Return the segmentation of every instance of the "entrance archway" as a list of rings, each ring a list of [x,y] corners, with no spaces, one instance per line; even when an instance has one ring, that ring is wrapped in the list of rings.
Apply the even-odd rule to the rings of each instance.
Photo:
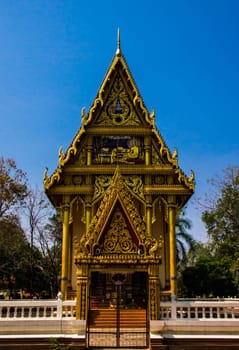
[[[91,276],[90,297],[88,315],[88,347],[107,347],[147,348],[149,342],[148,311],[148,278],[146,272],[112,272],[92,271]]]

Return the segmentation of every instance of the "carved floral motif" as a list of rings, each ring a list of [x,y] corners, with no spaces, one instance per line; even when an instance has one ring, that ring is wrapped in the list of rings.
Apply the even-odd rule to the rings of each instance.
[[[144,200],[143,183],[142,177],[137,175],[131,175],[133,176],[123,177],[122,176],[122,180],[129,190],[133,195],[138,197],[142,200]],[[108,176],[100,175],[102,176],[96,176],[95,179],[95,188],[94,192],[93,201],[94,201],[101,197],[105,193],[107,189],[110,185],[112,177]]]
[[[110,229],[105,234],[103,242],[100,246],[102,253],[110,253],[114,252],[123,253],[128,253],[137,252],[137,245],[133,242],[132,237],[128,229],[124,217],[118,207],[114,214],[110,225]]]
[[[96,122],[97,125],[140,125],[140,121],[134,110],[133,106],[132,101],[129,97],[124,85],[123,81],[119,75],[117,75],[109,93],[108,97],[105,103],[104,108],[99,118]]]

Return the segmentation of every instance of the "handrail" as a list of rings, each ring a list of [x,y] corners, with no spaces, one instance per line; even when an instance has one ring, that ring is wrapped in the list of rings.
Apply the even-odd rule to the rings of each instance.
[[[60,300],[30,300],[26,299],[24,300],[18,300],[0,301],[0,319],[27,319],[31,318],[38,319],[36,318],[60,319],[64,317],[71,318],[75,318],[76,310],[76,301],[72,300],[68,300],[64,301]]]
[[[172,302],[160,302],[160,319],[169,320],[188,319],[192,320],[201,319],[234,319],[239,318],[239,299],[231,299],[217,300],[215,299],[212,301],[207,300],[203,301],[199,299],[197,300],[182,300],[177,301],[172,298]]]

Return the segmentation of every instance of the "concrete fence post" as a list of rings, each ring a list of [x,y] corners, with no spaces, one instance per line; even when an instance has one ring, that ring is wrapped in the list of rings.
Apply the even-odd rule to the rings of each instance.
[[[177,317],[177,303],[175,298],[175,294],[172,294],[171,297],[171,319],[174,319],[174,321]]]
[[[59,299],[57,301],[57,318],[62,318],[62,301],[63,300]]]

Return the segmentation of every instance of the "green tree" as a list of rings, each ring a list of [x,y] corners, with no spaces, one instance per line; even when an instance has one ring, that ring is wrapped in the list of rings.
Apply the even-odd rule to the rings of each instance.
[[[202,218],[205,224],[209,238],[209,242],[215,259],[228,271],[228,275],[231,274],[231,277],[235,285],[239,286],[238,280],[239,268],[239,168],[236,166],[231,166],[223,170],[223,177],[218,176],[211,180],[211,184],[213,188],[213,196],[207,198],[205,204],[206,210],[203,211]]]
[[[29,274],[28,264],[30,247],[23,230],[20,225],[19,218],[16,216],[11,215],[11,220],[8,218],[2,218],[0,221],[0,272],[1,288],[9,291],[10,295],[13,293],[13,289],[20,289],[27,288],[27,281]]]
[[[58,278],[59,279],[61,256],[61,236],[62,228],[60,218],[48,201],[45,194],[37,188],[30,190],[28,196],[26,197],[23,212],[25,219],[25,230],[31,246],[31,253],[29,261],[31,269],[30,279],[31,283],[31,292],[36,292],[37,285],[43,290],[45,295],[52,298],[55,297],[59,288]],[[37,276],[41,276],[42,284],[39,284]],[[36,269],[38,269],[38,274],[36,274]]]
[[[0,288],[8,289],[11,296],[14,289],[25,289],[29,292],[31,296],[37,295],[41,295],[44,290],[44,296],[53,297],[57,294],[58,288],[58,280],[60,268],[61,254],[61,224],[60,220],[46,198],[45,194],[37,188],[34,189],[27,186],[27,179],[26,175],[22,170],[18,169],[15,162],[11,159],[5,159],[1,156],[0,161],[0,269]]]
[[[196,242],[193,251],[188,251],[188,263],[181,273],[181,296],[188,297],[223,297],[234,295],[236,291],[232,281],[232,276],[230,271],[225,267],[221,261],[216,259],[213,252],[210,244],[204,244],[200,242]]]
[[[47,282],[49,287],[49,291],[52,298],[56,296],[59,289],[59,278],[61,270],[61,258],[62,236],[62,225],[60,217],[56,212],[49,218],[48,222],[45,226],[40,237],[41,250],[43,257],[43,267],[45,278]]]
[[[18,208],[23,202],[28,193],[27,183],[27,179],[26,175],[22,170],[17,168],[15,161],[12,159],[5,159],[2,157],[0,157],[0,194],[1,192],[0,201],[0,219],[4,218],[10,218],[11,214],[15,214],[16,208]]]
[[[17,168],[15,161],[11,159],[5,159],[0,156],[0,239],[0,279],[2,288],[8,288],[11,293],[13,289],[21,285],[20,281],[24,278],[25,273],[27,274],[24,263],[28,259],[27,255],[29,250],[29,244],[26,238],[20,223],[20,219],[17,210],[22,204],[28,193],[27,184],[27,179],[26,175],[22,170]]]
[[[193,250],[194,245],[195,241],[192,236],[188,231],[189,230],[190,230],[192,225],[191,224],[190,220],[185,216],[185,212],[183,210],[179,215],[177,219],[175,228],[176,236],[176,255],[177,263],[180,264],[185,264],[187,259],[187,253],[189,249]]]
[[[176,237],[176,252],[177,270],[178,290],[178,294],[182,297],[184,296],[185,288],[183,284],[182,275],[182,271],[184,270],[187,263],[188,257],[188,251],[194,251],[195,240],[193,239],[192,235],[187,231],[191,229],[191,223],[189,219],[185,216],[185,211],[181,211],[177,219],[175,227]]]

